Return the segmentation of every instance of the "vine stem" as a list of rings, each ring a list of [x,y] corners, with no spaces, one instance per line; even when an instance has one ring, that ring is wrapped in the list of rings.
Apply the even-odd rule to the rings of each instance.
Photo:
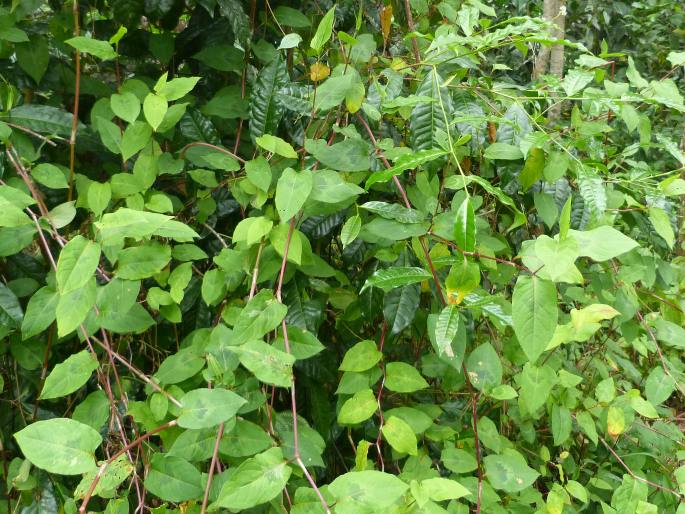
[[[211,487],[213,480],[214,471],[217,465],[219,449],[221,440],[222,439],[225,427],[225,423],[222,422],[219,426],[215,440],[213,452],[208,474],[207,484],[205,488],[201,509],[201,514],[205,514],[206,512]]]
[[[74,100],[72,124],[69,143],[70,149],[69,174],[68,202],[73,199],[73,189],[75,165],[75,153],[76,137],[78,125],[79,102],[80,94],[80,78],[81,74],[80,55],[80,51],[76,48],[74,61],[75,69],[75,81]],[[79,6],[78,0],[74,0],[72,5],[74,24],[74,34],[76,38],[80,35]]]
[[[97,473],[90,486],[79,508],[80,514],[84,514],[94,491],[108,466],[119,457],[152,436],[166,429],[177,425],[177,420],[172,420],[138,437],[115,453],[100,466]]]
[[[291,377],[291,408],[293,420],[294,459],[301,469],[303,473],[315,492],[324,510],[327,514],[331,514],[331,510],[316,483],[304,463],[301,457],[299,442],[299,433],[296,394],[295,378],[293,373]],[[280,303],[282,300],[282,290],[290,245],[295,226],[295,217],[290,219],[289,228],[284,248],[279,276],[275,294]],[[291,354],[286,321],[283,319],[281,323],[286,353]]]
[[[477,497],[476,514],[481,514],[483,472],[480,443],[477,433],[478,419],[477,403],[479,395],[474,389],[469,377],[465,364],[462,362],[462,370],[464,374],[466,386],[472,398],[472,416],[475,438],[475,445],[478,475],[478,488]],[[424,236],[420,236],[419,240],[421,244],[423,253],[433,278],[440,301],[443,306],[447,304],[436,270],[429,253]],[[358,118],[364,127],[385,167],[390,170],[391,166],[377,145],[377,141],[371,129],[365,119],[357,112]],[[413,208],[404,189],[397,176],[393,176],[393,180],[407,208]]]

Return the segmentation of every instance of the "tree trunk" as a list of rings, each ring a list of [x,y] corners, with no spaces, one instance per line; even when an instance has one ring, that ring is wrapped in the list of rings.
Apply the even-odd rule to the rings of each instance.
[[[539,52],[534,66],[533,75],[533,79],[539,78],[542,74],[546,73],[550,59],[551,50],[549,46],[542,45]],[[558,12],[557,4],[558,0],[544,0],[543,5],[543,18],[551,23]]]

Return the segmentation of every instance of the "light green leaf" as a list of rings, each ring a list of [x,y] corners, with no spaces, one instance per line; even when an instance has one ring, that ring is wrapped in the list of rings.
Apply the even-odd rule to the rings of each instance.
[[[73,291],[83,286],[92,278],[100,260],[100,246],[78,234],[68,242],[60,253],[57,265],[56,278],[59,294],[64,295]]]
[[[98,362],[87,349],[72,355],[59,364],[55,365],[46,379],[40,395],[40,399],[51,399],[65,396],[72,393],[82,387],[88,380],[91,376],[93,371],[98,368]]]
[[[340,236],[343,247],[343,249],[353,242],[359,234],[362,226],[361,219],[360,215],[354,215],[349,218],[342,227]]]
[[[586,256],[598,262],[607,261],[625,253],[639,246],[637,242],[612,227],[606,225],[587,231],[568,230],[568,235],[577,241],[580,256]]]
[[[279,137],[268,134],[265,134],[256,138],[255,141],[259,146],[268,152],[292,159],[297,159],[298,157],[297,153],[289,143]]]
[[[110,105],[112,110],[116,116],[129,123],[134,123],[137,119],[140,113],[141,107],[140,101],[136,95],[130,92],[124,92],[120,94],[115,94],[110,97]]]
[[[528,466],[524,458],[517,451],[509,450],[501,455],[489,455],[484,458],[484,464],[488,480],[493,487],[511,493],[519,492],[531,486],[540,475],[534,470]]]
[[[520,398],[525,404],[529,412],[533,413],[547,401],[553,387],[557,383],[557,378],[554,370],[547,365],[536,367],[529,362],[525,364],[523,370],[517,379],[521,387],[520,394]]]
[[[478,390],[487,390],[500,384],[502,380],[502,374],[503,372],[500,358],[493,346],[489,343],[484,343],[471,352],[466,362],[466,366],[471,384]]]
[[[424,389],[429,386],[428,382],[424,379],[416,368],[404,362],[391,362],[386,365],[386,370],[385,387],[392,391],[402,393],[409,393]]]
[[[85,473],[95,468],[94,452],[102,442],[100,434],[91,427],[68,418],[54,418],[32,423],[14,435],[21,450],[26,457],[34,465],[51,473],[66,475],[75,475]]]
[[[146,490],[163,500],[178,503],[194,499],[200,499],[203,493],[202,478],[199,470],[194,466],[180,457],[155,452],[151,458],[149,470],[144,483]]]
[[[310,47],[315,50],[318,55],[329,40],[331,36],[335,19],[335,10],[336,6],[334,5],[324,16],[321,20],[313,37],[310,43]]]
[[[462,203],[457,212],[454,234],[454,239],[458,247],[465,252],[472,252],[475,250],[476,234],[475,217],[474,210],[469,197],[468,196]]]
[[[517,280],[512,299],[512,315],[514,330],[520,345],[531,362],[535,362],[544,351],[552,337],[556,328],[558,318],[557,297],[556,286],[551,282],[534,276],[522,275]]]
[[[121,251],[118,258],[117,273],[118,278],[131,280],[135,280],[148,278],[160,272],[169,262],[171,258],[171,249],[168,245],[164,245],[154,241],[143,245],[127,248]]]
[[[377,510],[386,508],[395,503],[405,492],[410,487],[396,476],[391,474],[378,471],[368,470],[367,471],[349,472],[339,476],[329,485],[328,490],[337,500],[337,504],[347,508],[346,512],[354,512],[355,506],[372,507]]]
[[[260,339],[267,333],[273,330],[280,325],[287,312],[287,307],[282,304],[275,298],[270,290],[264,289],[255,295],[242,310],[235,322],[231,339],[229,344],[236,345],[241,345],[249,341]]]
[[[63,295],[60,295],[56,310],[56,317],[59,337],[63,337],[79,327],[84,321],[95,303],[96,297],[96,283],[93,276],[84,286]]]
[[[360,372],[368,370],[377,364],[382,359],[382,353],[376,347],[376,342],[369,340],[364,340],[354,345],[346,352],[342,362],[339,367],[340,371]]]
[[[436,501],[441,501],[458,499],[471,494],[468,489],[456,481],[440,477],[425,479],[420,482],[421,487],[431,500]]]
[[[268,161],[262,156],[258,156],[258,157],[245,163],[245,169],[248,180],[262,191],[268,192],[272,179],[272,173]]]
[[[338,423],[346,425],[351,425],[358,424],[368,419],[376,412],[378,405],[372,390],[367,388],[356,393],[343,404],[338,414]]]
[[[160,95],[164,97],[168,101],[178,100],[188,94],[195,86],[200,79],[200,77],[178,77],[168,81],[166,72],[159,80],[154,89]]]
[[[286,35],[282,38],[277,50],[294,48],[298,46],[302,40],[302,38],[299,34],[295,33],[290,33]]]
[[[129,159],[141,150],[146,147],[149,142],[152,135],[152,129],[150,125],[140,120],[138,120],[128,126],[125,131],[121,139],[120,147],[122,156],[125,161]]]
[[[657,366],[651,371],[646,380],[645,385],[645,395],[648,401],[655,405],[658,405],[666,401],[674,391],[676,386],[674,378],[670,375],[666,374],[664,370],[661,366]]]
[[[385,422],[382,428],[382,432],[383,436],[393,449],[398,452],[413,455],[417,455],[417,439],[411,427],[404,421],[398,417],[394,416],[390,416]]]
[[[107,60],[116,58],[117,54],[110,43],[88,37],[79,36],[65,40],[65,43],[71,46],[81,52],[92,55],[102,60]]]
[[[155,132],[164,119],[168,109],[168,103],[166,98],[157,94],[149,93],[146,97],[143,103],[143,111],[147,121]]]
[[[486,149],[484,153],[485,158],[493,160],[497,159],[502,160],[518,160],[523,158],[523,155],[520,149],[516,146],[509,144],[496,142],[489,145]]]
[[[572,70],[567,73],[562,82],[561,85],[565,92],[570,97],[583,90],[594,78],[594,73],[589,71]]]
[[[65,174],[55,165],[47,163],[42,163],[32,169],[31,174],[36,181],[43,185],[52,189],[65,189],[69,187]]]
[[[291,168],[286,168],[278,181],[276,191],[275,202],[278,213],[282,222],[287,222],[300,210],[306,201],[312,189],[313,183],[313,179],[312,172],[308,170],[297,172]]]
[[[242,405],[246,403],[245,399],[234,393],[225,389],[216,388],[212,389],[201,389],[193,390],[185,394],[180,400],[183,406],[178,417],[178,425],[184,428],[193,429],[211,428],[229,420],[235,415]]]
[[[38,334],[49,327],[51,323],[55,320],[56,310],[59,300],[59,294],[53,289],[46,285],[34,293],[29,301],[21,326],[22,334],[22,339],[26,340]]]
[[[270,501],[279,495],[287,483],[292,471],[284,457],[281,448],[275,447],[242,462],[223,485],[216,501],[210,508],[218,507],[235,511],[245,510]]]
[[[360,206],[363,209],[369,211],[386,219],[398,221],[398,222],[411,224],[425,222],[425,215],[414,209],[407,208],[399,204],[393,203],[389,203],[378,201],[369,201]]]
[[[649,218],[656,232],[667,244],[669,248],[673,248],[675,241],[675,236],[671,221],[667,213],[662,209],[655,207],[649,208]]]
[[[292,369],[295,359],[292,355],[277,349],[261,340],[253,340],[239,346],[231,347],[231,351],[235,352],[238,356],[242,365],[254,374],[254,376],[262,382],[280,387],[290,387],[292,382]]]

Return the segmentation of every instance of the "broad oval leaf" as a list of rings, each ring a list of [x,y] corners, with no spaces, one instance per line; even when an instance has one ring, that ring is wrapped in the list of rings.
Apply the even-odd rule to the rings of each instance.
[[[557,297],[557,290],[553,282],[533,276],[522,275],[518,279],[512,296],[512,314],[514,330],[520,345],[531,362],[535,362],[544,351],[555,332],[558,318]]]

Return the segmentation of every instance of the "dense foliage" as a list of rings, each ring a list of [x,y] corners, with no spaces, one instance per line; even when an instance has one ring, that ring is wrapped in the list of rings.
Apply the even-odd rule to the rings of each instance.
[[[201,513],[206,511],[310,514],[685,513],[685,321],[683,76],[685,53],[674,46],[679,36],[665,26],[684,18],[672,2],[568,2],[567,40],[558,40],[534,3],[462,0],[373,2],[194,0],[13,0],[0,6],[0,139],[0,392],[1,512]],[[565,72],[531,79],[536,53],[550,45],[565,45]],[[645,33],[656,45],[652,52],[634,41]]]

